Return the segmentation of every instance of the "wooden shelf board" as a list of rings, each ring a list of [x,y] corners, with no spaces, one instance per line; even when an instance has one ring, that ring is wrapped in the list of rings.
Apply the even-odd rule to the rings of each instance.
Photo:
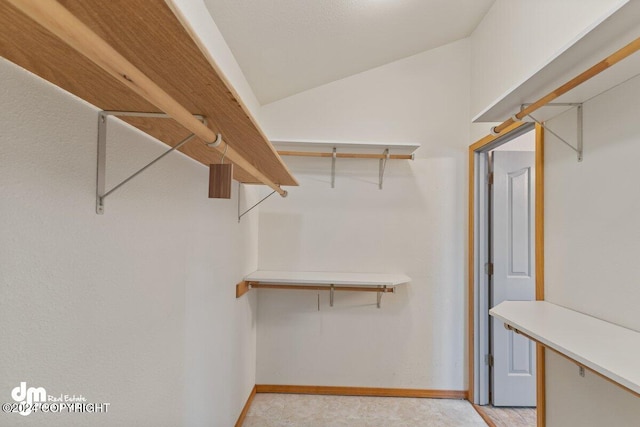
[[[510,90],[473,118],[472,122],[502,122],[520,110],[520,104],[533,102],[550,92],[640,36],[640,28],[637,24],[637,18],[640,14],[640,1],[620,2],[593,27],[586,30],[586,34],[582,34],[572,44],[561,51],[541,69]],[[640,73],[640,53],[636,53],[601,73],[555,100],[554,103],[577,103],[584,102]],[[540,120],[546,120],[568,109],[550,106],[541,108],[534,116]]]
[[[94,0],[63,0],[59,2],[189,111],[207,117],[209,126],[213,131],[222,133],[224,139],[254,166],[277,184],[286,185],[298,185],[296,181],[230,86],[216,70],[215,64],[210,63],[186,29],[163,0],[98,1]],[[3,57],[103,110],[157,112],[157,108],[133,92],[43,28],[5,2],[0,2],[0,53]],[[130,118],[122,118],[134,126],[171,146],[187,135],[187,131],[172,119]],[[220,154],[196,139],[179,150],[205,165],[219,162]],[[236,166],[235,178],[242,182],[256,182],[255,178]]]
[[[248,275],[243,279],[247,282],[289,284],[293,286],[316,285],[321,285],[368,286],[386,286],[391,287],[410,282],[410,278],[403,274],[354,273],[322,272],[301,272],[279,271],[269,271],[259,270]]]
[[[640,395],[640,366],[638,358],[640,351],[640,333],[545,301],[506,301],[491,309],[489,314],[536,341],[629,390]]]
[[[338,152],[349,152],[361,154],[382,154],[387,147],[391,154],[411,154],[420,148],[420,144],[414,143],[376,143],[354,142],[320,141],[291,141],[273,140],[272,143],[278,151],[299,151],[322,152],[332,152],[333,147],[336,147]]]

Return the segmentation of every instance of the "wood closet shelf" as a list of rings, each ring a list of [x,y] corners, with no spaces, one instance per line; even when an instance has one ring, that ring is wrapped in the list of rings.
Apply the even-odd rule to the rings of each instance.
[[[503,322],[517,332],[539,343],[635,394],[640,396],[640,366],[638,356],[640,352],[640,333],[545,301],[505,301],[490,310],[490,315]]]
[[[201,43],[163,0],[61,0],[58,2],[191,113],[206,116],[210,130],[222,134],[224,140],[254,167],[275,183],[281,185],[297,185],[297,182],[206,51],[201,50]],[[130,89],[40,25],[5,1],[0,1],[0,55],[18,65],[103,110],[146,112],[160,112],[158,108]],[[121,117],[125,121],[172,147],[190,133],[173,119]],[[185,154],[206,165],[220,162],[221,154],[207,146],[198,138],[179,149]],[[258,179],[237,166],[233,177],[240,182],[257,183]]]

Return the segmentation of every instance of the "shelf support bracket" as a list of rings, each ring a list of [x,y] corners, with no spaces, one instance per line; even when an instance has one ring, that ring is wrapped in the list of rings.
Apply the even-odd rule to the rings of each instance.
[[[331,188],[335,188],[335,170],[337,154],[337,150],[334,146],[332,153],[332,158],[331,177]]]
[[[384,172],[386,167],[387,161],[388,161],[390,157],[390,153],[388,148],[382,153],[385,157],[379,160],[379,189],[382,190],[383,186]]]
[[[577,147],[575,147],[565,139],[548,127],[545,123],[538,120],[530,114],[527,114],[533,121],[541,126],[546,130],[553,135],[570,148],[576,152],[578,162],[582,162],[583,158],[583,103],[549,103],[548,106],[567,106],[576,107],[577,119]],[[521,111],[523,111],[529,104],[521,104]]]
[[[386,291],[387,293],[387,287],[388,286],[384,285],[381,291],[377,292],[377,308],[381,308],[381,304],[382,296]],[[395,289],[394,290],[395,292]]]
[[[330,307],[333,307],[334,303],[334,299],[335,287],[332,283],[330,286]]]
[[[191,134],[140,169],[109,190],[105,191],[106,163],[107,128],[109,116],[163,118],[170,118],[168,114],[160,113],[137,112],[115,111],[100,111],[98,121],[98,137],[96,187],[96,213],[100,215],[104,214],[104,202],[107,197],[112,194],[134,178],[146,170],[165,156],[178,149],[193,139],[195,135]],[[206,125],[206,117],[199,115],[193,115],[199,120]],[[218,133],[218,140],[221,140],[221,135]]]
[[[249,208],[243,212],[241,214],[240,209],[240,204],[241,196],[240,198],[241,193],[242,183],[238,182],[238,223],[240,223],[242,217],[248,213],[253,209],[259,205],[271,196],[276,192],[275,190],[266,196]],[[285,195],[282,197],[286,197],[287,193],[285,191]]]

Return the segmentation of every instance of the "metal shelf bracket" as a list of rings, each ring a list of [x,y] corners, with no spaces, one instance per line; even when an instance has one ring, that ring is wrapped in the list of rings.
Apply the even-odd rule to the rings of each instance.
[[[336,164],[337,152],[336,147],[333,147],[332,156],[331,178],[331,188],[335,188],[335,168]]]
[[[330,287],[330,307],[333,307],[334,303],[334,297],[335,289],[335,285],[331,284]]]
[[[530,114],[526,115],[529,117],[536,123],[543,127],[546,130],[553,135],[570,148],[576,152],[578,162],[582,162],[583,158],[583,103],[549,103],[548,106],[565,106],[576,107],[577,121],[577,146],[574,146],[547,126],[544,122],[538,120]],[[525,109],[529,104],[521,104],[521,111]]]
[[[241,197],[240,197],[242,185],[239,181],[238,186],[238,223],[240,223],[242,217],[259,205],[271,196],[276,192],[275,190],[263,198],[252,206],[241,213],[240,210],[240,203]],[[288,193],[286,191],[283,197],[286,197]]]
[[[98,137],[96,185],[96,213],[100,215],[104,214],[104,200],[110,195],[164,157],[174,151],[181,147],[193,139],[195,135],[191,134],[143,167],[109,190],[105,191],[107,129],[109,116],[117,116],[161,118],[172,118],[168,115],[163,113],[133,112],[120,111],[100,111],[98,121]],[[222,137],[218,134],[216,141],[208,145],[214,147],[220,144]],[[199,120],[206,125],[206,117],[199,115],[193,115]]]
[[[387,292],[387,287],[386,285],[381,289],[384,289],[378,292],[377,293],[377,308],[381,308],[381,303],[382,297],[385,292]],[[394,287],[393,292],[395,292],[395,288]]]
[[[382,190],[383,186],[383,184],[384,174],[387,162],[388,161],[390,157],[390,153],[388,148],[383,152],[384,158],[379,160],[379,189]]]
[[[388,148],[386,148],[383,153],[383,157],[379,161],[379,181],[378,183],[379,189],[383,189],[384,174],[387,162],[390,158],[390,152]],[[333,147],[332,153],[331,176],[331,188],[335,188],[336,162],[337,156],[337,148]],[[414,155],[413,153],[411,159],[414,160]]]

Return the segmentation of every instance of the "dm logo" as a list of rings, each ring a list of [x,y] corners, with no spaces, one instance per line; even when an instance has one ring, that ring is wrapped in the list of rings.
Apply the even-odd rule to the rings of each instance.
[[[26,404],[19,413],[24,416],[26,416],[30,414],[35,403],[46,402],[47,397],[46,390],[42,387],[26,387],[26,382],[21,382],[19,386],[14,388],[11,392],[11,396],[13,400],[19,403],[26,403]]]

